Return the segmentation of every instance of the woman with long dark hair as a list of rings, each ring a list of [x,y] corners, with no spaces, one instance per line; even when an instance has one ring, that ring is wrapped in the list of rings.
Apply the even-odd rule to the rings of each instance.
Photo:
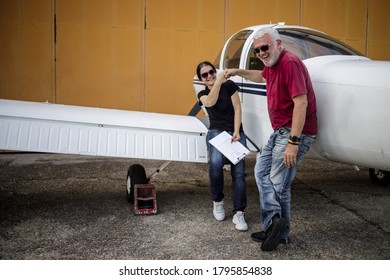
[[[223,194],[224,180],[223,167],[227,160],[222,153],[209,143],[208,141],[224,131],[228,132],[232,137],[232,141],[238,141],[246,146],[246,137],[243,131],[242,122],[241,102],[238,93],[239,87],[232,81],[226,79],[224,72],[218,75],[214,66],[209,61],[204,61],[198,65],[196,70],[197,76],[205,85],[205,89],[198,93],[199,104],[205,106],[207,111],[210,123],[209,130],[206,138],[209,155],[209,167],[210,189],[213,202],[213,214],[216,219],[220,221],[225,220],[224,199],[224,192]],[[246,231],[248,227],[244,217],[244,211],[247,205],[245,174],[245,160],[243,159],[235,165],[229,162],[231,166],[231,173],[233,185],[233,210],[233,222],[237,230]]]

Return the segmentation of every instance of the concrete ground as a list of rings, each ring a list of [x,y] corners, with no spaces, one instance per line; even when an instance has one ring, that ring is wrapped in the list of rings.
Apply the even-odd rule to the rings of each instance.
[[[260,244],[251,240],[250,233],[260,230],[258,191],[253,176],[247,176],[248,207],[245,215],[249,226],[247,233],[237,231],[231,221],[231,202],[230,175],[226,172],[225,202],[227,213],[226,221],[218,222],[213,218],[208,186],[207,164],[173,162],[153,178],[152,182],[157,188],[158,215],[135,215],[131,204],[127,202],[125,193],[127,169],[131,164],[140,163],[144,166],[148,175],[152,174],[163,162],[131,159],[28,153],[0,154],[0,259],[7,260],[69,260],[110,260],[137,259],[160,260],[254,260],[261,259],[284,260],[390,260],[390,187],[372,185],[366,172],[357,172],[347,165],[305,159],[302,163],[292,188],[292,221],[291,244],[281,245],[273,252],[261,252]],[[254,156],[248,156],[247,161],[247,172],[251,174],[255,161]]]

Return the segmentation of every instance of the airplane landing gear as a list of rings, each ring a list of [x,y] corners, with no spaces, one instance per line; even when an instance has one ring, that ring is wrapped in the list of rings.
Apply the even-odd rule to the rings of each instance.
[[[134,185],[139,184],[148,184],[150,180],[146,177],[146,173],[145,170],[143,166],[139,164],[134,164],[129,167],[127,176],[126,193],[127,201],[133,204],[134,202]]]
[[[387,186],[388,185],[390,184],[390,172],[377,169],[369,168],[369,175],[371,180],[374,184]]]

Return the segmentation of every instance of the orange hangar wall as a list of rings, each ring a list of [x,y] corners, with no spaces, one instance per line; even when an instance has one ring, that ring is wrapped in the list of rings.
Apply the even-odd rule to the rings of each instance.
[[[226,16],[228,20],[226,24],[226,28],[229,35],[246,26],[264,23],[271,23],[284,22],[290,25],[301,25],[322,31],[333,37],[346,43],[372,59],[383,60],[390,60],[390,53],[387,52],[390,48],[390,1],[386,0],[283,0],[267,1],[266,4],[255,0],[241,0],[239,1],[231,0],[227,2],[227,11]]]
[[[288,24],[302,25],[320,30],[347,43],[372,59],[390,60],[390,0],[270,0],[265,3],[255,0],[92,0],[0,0],[0,98],[121,109],[178,114],[187,114],[195,102],[191,82],[197,63],[203,60],[214,61],[226,39],[241,28],[256,24],[284,22]]]
[[[54,80],[53,65],[54,61],[53,44],[53,40],[52,5],[51,0],[31,1],[24,1],[0,0],[0,98],[26,100],[53,101],[54,93]]]

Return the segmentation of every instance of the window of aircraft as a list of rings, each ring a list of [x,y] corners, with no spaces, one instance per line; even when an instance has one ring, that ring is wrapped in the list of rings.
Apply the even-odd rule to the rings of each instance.
[[[303,60],[309,58],[309,56],[306,42],[303,37],[293,36],[288,36],[281,34],[281,39],[283,43],[283,45],[287,50],[292,52],[302,59]]]
[[[327,55],[360,55],[359,53],[349,48],[348,48],[340,43],[330,40],[326,38],[309,35],[306,39],[310,57],[313,57]]]
[[[311,31],[285,30],[278,30],[287,49],[297,54],[302,59],[326,55],[360,55],[359,53],[348,46],[324,34]],[[294,45],[294,43],[299,43],[299,49],[298,51]]]
[[[244,30],[240,32],[239,32],[233,37],[231,39],[228,43],[225,53],[224,61],[223,63],[223,67],[224,69],[229,68],[239,68],[242,51],[244,45],[246,41],[249,36],[253,31],[251,30]]]
[[[254,51],[253,44],[252,45],[250,51],[249,51],[246,65],[246,69],[253,70],[263,70],[264,66],[263,62],[259,59]]]
[[[281,29],[279,32],[285,48],[299,56],[302,60],[313,57],[328,55],[361,55],[361,54],[341,42],[340,42],[325,35],[294,30],[285,30]],[[247,58],[246,69],[263,70],[264,65],[254,52],[252,45]]]

